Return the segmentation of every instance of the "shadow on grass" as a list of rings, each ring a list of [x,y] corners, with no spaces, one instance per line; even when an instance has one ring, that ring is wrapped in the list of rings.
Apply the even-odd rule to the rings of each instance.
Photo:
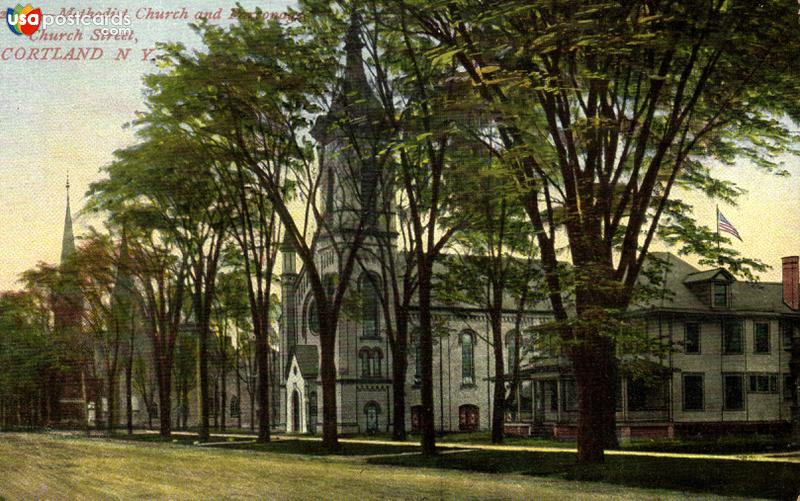
[[[232,442],[219,447],[227,449],[234,449],[264,452],[319,456],[332,455],[329,451],[325,449],[320,441],[281,439],[264,444],[254,443],[244,443]],[[345,456],[364,456],[395,455],[408,452],[418,452],[419,448],[415,446],[388,446],[376,444],[354,443],[340,443],[338,448],[334,455]]]
[[[589,467],[577,465],[574,454],[480,451],[475,450],[440,455],[432,458],[423,458],[420,454],[368,459],[369,464],[415,467],[426,467],[490,473],[518,474],[536,476],[554,476],[568,480],[596,481],[633,487],[712,493],[725,496],[738,496],[783,499],[794,499],[800,491],[800,464],[766,463],[739,461],[607,456],[605,464]]]
[[[262,444],[253,442],[254,438],[233,438],[227,439],[217,438],[212,435],[210,448],[216,448],[287,454],[295,454],[315,456],[335,455],[344,456],[363,456],[394,455],[406,452],[416,452],[420,449],[416,445],[402,446],[389,446],[377,444],[364,444],[340,443],[339,448],[333,454],[323,447],[321,441],[284,439],[275,439],[271,442]],[[170,439],[165,439],[156,434],[137,434],[132,436],[124,435],[114,435],[114,439],[126,441],[154,443],[172,443],[180,445],[194,445],[197,437],[176,436]]]

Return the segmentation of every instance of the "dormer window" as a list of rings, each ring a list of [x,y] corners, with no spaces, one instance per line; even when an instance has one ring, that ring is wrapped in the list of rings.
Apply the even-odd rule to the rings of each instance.
[[[724,308],[728,307],[728,285],[724,283],[713,283],[713,294],[712,303],[713,307],[718,308]]]

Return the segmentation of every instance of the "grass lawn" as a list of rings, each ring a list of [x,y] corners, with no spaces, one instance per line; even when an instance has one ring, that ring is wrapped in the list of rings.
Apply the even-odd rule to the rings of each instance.
[[[383,449],[378,446],[362,450],[367,456],[325,456],[275,453],[283,446],[263,452],[192,446],[151,441],[128,441],[63,437],[43,434],[0,434],[0,498],[17,499],[350,499],[548,499],[560,500],[578,498],[619,499],[679,499],[683,494],[673,491],[621,487],[617,485],[515,474],[491,474],[451,469],[434,470],[409,466],[400,459],[411,458],[411,463],[421,463],[417,455],[397,455],[397,448]],[[374,453],[384,453],[383,462],[399,461],[407,468],[369,463],[376,460]],[[481,455],[471,452],[461,459],[475,466]],[[458,461],[458,453],[443,455],[442,461]],[[287,440],[284,444],[290,449],[299,446]],[[508,457],[505,461],[538,459]],[[554,473],[541,470],[542,475]],[[563,467],[568,467],[565,457]]]
[[[443,454],[434,458],[426,458],[418,454],[391,457],[371,458],[367,462],[374,464],[445,469],[486,473],[552,477],[569,480],[589,480],[630,487],[643,487],[686,491],[698,494],[714,493],[719,495],[781,499],[795,499],[800,491],[800,464],[773,463],[704,459],[676,459],[672,458],[608,456],[604,465],[596,467],[581,467],[575,463],[575,455],[571,453],[542,453],[472,450]]]
[[[732,454],[777,453],[798,450],[797,444],[789,444],[785,439],[756,435],[743,437],[727,436],[710,439],[638,439],[620,443],[620,450],[686,453],[713,454],[727,455]],[[578,446],[574,440],[561,440],[526,437],[505,437],[504,445],[556,448],[574,449]],[[437,437],[437,442],[449,444],[491,444],[490,432],[474,432],[470,433],[451,433],[443,435]],[[356,438],[367,440],[391,440],[391,434],[360,435]],[[407,440],[412,443],[419,443],[419,435],[411,434]]]

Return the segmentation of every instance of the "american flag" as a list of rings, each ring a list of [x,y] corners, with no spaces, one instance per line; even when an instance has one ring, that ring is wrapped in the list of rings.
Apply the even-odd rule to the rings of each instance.
[[[717,216],[718,232],[723,231],[729,233],[733,235],[741,241],[743,241],[741,237],[736,229],[725,217],[718,209],[717,211]]]

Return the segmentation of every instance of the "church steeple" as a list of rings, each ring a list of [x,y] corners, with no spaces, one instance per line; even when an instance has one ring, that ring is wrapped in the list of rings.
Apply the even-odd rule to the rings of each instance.
[[[62,266],[71,256],[75,255],[75,245],[71,214],[69,188],[70,190],[69,176],[67,176],[66,188],[67,200],[63,235],[62,239],[61,262]]]
[[[349,129],[345,136],[357,136],[374,142],[380,135],[383,116],[381,105],[372,90],[366,75],[363,56],[362,25],[360,17],[354,10],[350,17],[347,31],[344,39],[345,63],[339,83],[339,88],[326,115],[318,118],[312,130],[312,135],[318,140],[324,143],[330,139],[336,124],[340,127],[343,125]]]

